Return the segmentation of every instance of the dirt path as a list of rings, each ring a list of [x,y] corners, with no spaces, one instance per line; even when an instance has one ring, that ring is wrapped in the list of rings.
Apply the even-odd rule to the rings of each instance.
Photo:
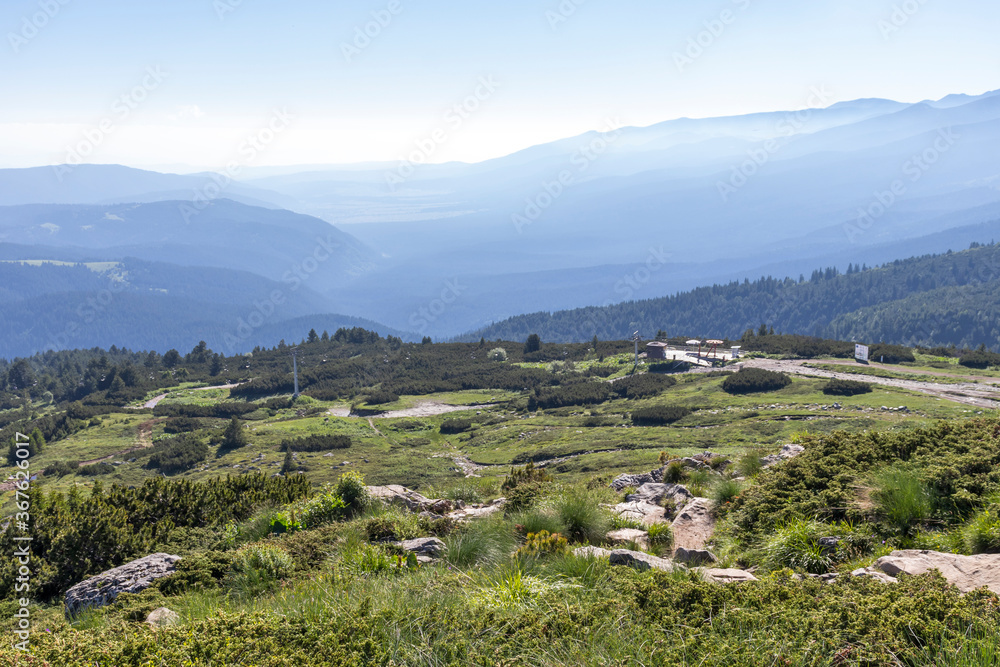
[[[1000,383],[1000,378],[953,373],[923,370],[924,369],[912,369],[904,366],[884,364],[880,364],[875,362],[869,362],[869,368],[904,374],[922,375],[952,378],[965,380],[971,383],[978,381],[988,382],[992,381]],[[864,368],[864,366],[859,366],[856,361],[842,360],[820,359],[822,360],[813,360],[808,363],[813,363],[827,365],[832,365],[849,366],[857,368]]]
[[[137,439],[137,445],[133,447],[97,459],[79,462],[80,467],[115,459],[152,446],[152,431],[155,424],[162,420],[154,419],[141,423],[138,428]]]
[[[168,392],[155,397],[144,404],[141,408],[153,409],[168,396]],[[216,389],[230,389],[238,387],[241,383],[233,383],[231,384],[203,387],[188,390],[191,391],[204,391]]]
[[[900,388],[933,396],[941,399],[987,409],[1000,409],[1000,388],[985,385],[968,383],[946,384],[889,378],[849,373],[841,373],[806,367],[805,363],[827,363],[813,360],[789,360],[753,359],[742,362],[731,368],[759,368],[798,375],[824,378],[862,381],[867,383]]]
[[[385,437],[383,433],[376,427],[372,418],[368,418],[368,423],[369,425],[377,435],[384,438]]]
[[[459,406],[447,404],[435,401],[420,401],[414,407],[400,410],[388,411],[369,417],[369,422],[373,419],[410,418],[435,416],[454,412],[470,410],[479,410],[494,407],[498,404],[479,404]],[[360,416],[350,412],[349,408],[332,408],[327,411],[329,415],[343,418]]]

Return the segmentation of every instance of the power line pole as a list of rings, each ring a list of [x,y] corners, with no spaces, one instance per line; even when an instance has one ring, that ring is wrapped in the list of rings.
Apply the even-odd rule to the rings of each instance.
[[[293,362],[293,366],[294,388],[293,399],[297,399],[300,395],[299,391],[299,387],[297,365],[297,348],[293,348],[292,351]]]
[[[638,331],[634,332],[634,333],[632,338],[634,342],[635,350],[635,366],[638,366],[639,360],[638,342],[642,339]]]

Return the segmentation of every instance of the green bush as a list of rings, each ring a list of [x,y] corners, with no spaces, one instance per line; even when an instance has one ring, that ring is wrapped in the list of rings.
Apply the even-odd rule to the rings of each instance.
[[[535,483],[543,484],[552,482],[554,478],[543,468],[536,468],[533,462],[529,462],[522,468],[512,468],[502,484],[500,489],[504,492],[509,492],[513,489],[522,484]]]
[[[363,476],[359,472],[351,471],[341,474],[334,489],[334,494],[344,502],[349,513],[357,513],[366,507],[370,504],[370,500]]]
[[[505,496],[506,500],[505,506],[505,511],[510,512],[515,512],[529,509],[536,506],[545,496],[549,492],[550,484],[541,482],[530,482],[520,484],[507,492]]]
[[[103,462],[79,467],[78,471],[79,475],[90,476],[109,475],[115,471],[115,465],[105,462]]]
[[[450,419],[443,421],[439,429],[441,434],[456,434],[464,432],[468,430],[472,427],[472,422],[468,419]]]
[[[665,390],[676,385],[678,381],[672,377],[647,373],[628,377],[616,381],[611,384],[611,390],[620,397],[630,399],[638,399],[656,396]]]
[[[791,379],[787,374],[756,368],[743,368],[738,372],[725,378],[722,384],[723,390],[731,394],[743,394],[774,391],[782,389],[791,384]]]
[[[1000,552],[1000,516],[990,510],[986,510],[977,514],[962,530],[962,535],[966,547],[969,552],[974,554],[983,553],[995,553]]]
[[[508,355],[505,349],[499,347],[490,350],[487,356],[490,360],[500,362],[504,362],[508,360]]]
[[[836,379],[831,379],[828,384],[823,387],[823,393],[827,395],[844,396],[854,396],[872,392],[872,386],[868,383],[850,380]]]
[[[156,469],[164,473],[173,473],[185,471],[204,461],[208,455],[208,446],[193,436],[187,435],[173,438],[156,443],[150,451],[152,451],[146,467]]]
[[[365,402],[369,405],[379,405],[393,403],[399,400],[399,395],[393,391],[387,390],[377,390],[379,391],[374,391],[367,395]]]
[[[352,440],[349,436],[341,435],[312,435],[304,437],[282,440],[278,447],[278,451],[288,451],[289,446],[291,451],[300,452],[319,452],[333,450],[346,449],[350,448],[352,444]]]
[[[688,407],[674,406],[655,406],[646,408],[640,408],[633,411],[631,416],[634,424],[640,426],[660,426],[673,423],[691,414],[692,411]]]

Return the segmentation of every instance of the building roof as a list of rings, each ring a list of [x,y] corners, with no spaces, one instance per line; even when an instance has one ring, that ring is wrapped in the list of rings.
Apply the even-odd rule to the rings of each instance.
[[[647,347],[668,347],[668,344],[663,342],[657,341],[651,341],[646,344]]]

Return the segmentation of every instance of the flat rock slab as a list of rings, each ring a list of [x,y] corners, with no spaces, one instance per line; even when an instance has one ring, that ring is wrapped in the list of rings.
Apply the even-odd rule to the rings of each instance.
[[[609,558],[612,552],[610,550],[599,547],[587,545],[589,546],[575,548],[573,554],[578,557],[585,558]]]
[[[649,549],[649,537],[646,531],[635,529],[624,528],[607,532],[606,539],[612,544],[620,545],[633,543],[645,549]]]
[[[394,544],[409,552],[427,556],[434,558],[441,557],[446,552],[446,544],[438,538],[430,537],[395,542]]]
[[[502,510],[506,500],[502,497],[494,500],[490,504],[467,506],[449,513],[446,515],[455,520],[463,520],[486,517]]]
[[[450,500],[430,499],[414,491],[400,485],[386,485],[384,486],[372,486],[366,487],[370,497],[381,500],[386,503],[404,507],[409,510],[415,512],[429,511],[438,514],[446,514],[454,509],[454,505]]]
[[[787,444],[782,447],[779,453],[767,456],[761,459],[763,467],[769,467],[795,457],[804,452],[804,447],[796,444]]]
[[[703,577],[707,580],[714,583],[736,583],[757,581],[757,578],[752,574],[743,570],[735,569],[713,569],[709,568],[701,570]]]
[[[148,588],[155,580],[172,575],[176,570],[176,564],[182,557],[163,553],[158,553],[138,559],[85,580],[71,587],[65,594],[65,613],[69,618],[88,608],[99,608],[111,603],[122,593],[137,593]]]
[[[659,482],[662,478],[662,468],[647,473],[633,474],[621,474],[611,482],[611,486],[616,492],[620,492],[626,488],[631,487],[637,488],[647,483]]]
[[[873,568],[893,578],[901,574],[918,575],[937,569],[946,580],[964,593],[984,587],[1000,595],[1000,554],[983,554],[971,556],[919,550],[901,550],[880,558],[874,563]]]
[[[154,628],[171,626],[179,623],[181,619],[179,615],[168,608],[161,607],[152,611],[146,618],[145,622]]]
[[[629,566],[641,571],[653,569],[657,569],[669,572],[682,568],[683,566],[675,565],[672,561],[654,556],[646,553],[622,549],[617,549],[610,552],[609,560],[611,565],[622,565]]]
[[[671,526],[673,535],[675,549],[702,550],[707,542],[713,536],[715,521],[712,515],[713,504],[711,500],[703,498],[695,498],[678,513]]]
[[[626,502],[636,502],[640,501],[654,505],[660,505],[666,502],[672,503],[674,507],[682,507],[693,499],[693,495],[683,485],[656,483],[646,483],[637,488],[636,492],[625,497]]]
[[[711,552],[707,550],[703,550],[687,549],[683,547],[676,549],[673,556],[676,561],[685,563],[692,566],[717,563],[719,559]]]
[[[669,522],[667,511],[664,507],[648,503],[644,501],[634,501],[632,502],[619,503],[611,508],[613,512],[624,518],[636,521],[646,526],[667,523]]]

